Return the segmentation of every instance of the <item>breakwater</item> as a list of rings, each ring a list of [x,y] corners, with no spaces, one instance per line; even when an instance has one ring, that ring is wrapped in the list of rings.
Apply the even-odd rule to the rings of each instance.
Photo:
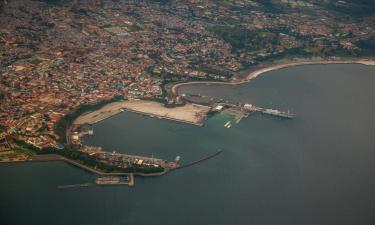
[[[218,150],[214,153],[197,160],[184,164],[183,164],[176,168],[174,169],[180,169],[189,167],[193,166],[202,162],[210,159],[222,153],[222,150]]]

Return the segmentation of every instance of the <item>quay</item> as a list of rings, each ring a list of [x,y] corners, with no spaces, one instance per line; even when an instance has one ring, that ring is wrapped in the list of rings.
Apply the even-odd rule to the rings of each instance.
[[[101,177],[96,179],[95,182],[98,185],[123,185],[134,186],[134,175],[132,174],[128,174],[130,175],[125,177],[121,176],[113,176]]]
[[[292,119],[296,116],[295,115],[289,112],[282,112],[278,110],[272,109],[265,109],[261,111],[264,114],[266,114],[282,118]]]
[[[148,116],[152,118],[155,118],[174,121],[180,123],[189,124],[198,126],[202,127],[204,124],[206,117],[202,114],[203,115],[199,118],[201,119],[196,120],[180,119],[178,118],[165,115],[158,115],[145,112],[141,111],[134,110],[129,108],[125,108],[124,111],[132,112],[138,114],[145,116]]]
[[[204,106],[205,105],[187,104],[182,106],[170,108],[165,107],[164,104],[152,101],[138,100],[130,100],[122,101],[111,103],[105,106],[98,110],[92,112],[86,113],[80,116],[74,121],[74,125],[94,124],[110,117],[124,111],[134,112],[139,114],[157,118],[171,120],[179,122],[187,123],[199,126],[203,125],[206,118],[206,114],[210,111],[210,107]]]
[[[129,176],[110,176],[100,177],[95,180],[95,184],[98,185],[127,185],[130,187],[134,186],[134,175],[132,174],[127,175]],[[60,185],[56,187],[59,189],[77,188],[88,187],[92,185],[93,184],[89,183],[82,183],[84,184],[80,184]]]
[[[235,102],[224,101],[223,99],[218,99],[210,96],[206,96],[199,94],[182,94],[181,97],[186,101],[192,103],[197,103],[207,105],[211,107],[211,111],[215,111],[219,112],[224,110],[226,113],[235,115],[237,118],[236,123],[239,123],[242,118],[247,117],[251,113],[256,112],[281,118],[291,119],[295,118],[295,114],[289,112],[285,112],[275,109],[269,109],[256,106],[252,104]]]
[[[265,114],[282,118],[292,119],[296,116],[292,113],[288,112],[284,112],[274,109],[267,109],[255,106],[251,104],[241,104],[240,106],[241,110],[243,110],[250,113],[253,112],[259,112]]]
[[[109,165],[116,166],[116,167],[125,168],[131,165],[144,166],[158,168],[164,168],[164,170],[167,170],[175,168],[179,166],[180,165],[176,162],[169,162],[165,160],[157,158],[151,157],[133,155],[123,154],[125,153],[120,153],[112,152],[114,153],[106,152],[99,152],[97,153],[91,154],[101,161],[105,162]]]

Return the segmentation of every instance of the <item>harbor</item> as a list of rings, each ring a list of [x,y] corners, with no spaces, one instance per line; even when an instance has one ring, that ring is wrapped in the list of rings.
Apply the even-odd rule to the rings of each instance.
[[[291,119],[295,118],[295,114],[289,111],[285,112],[277,109],[267,108],[260,107],[249,103],[231,102],[223,99],[219,99],[214,97],[201,95],[202,94],[187,94],[185,93],[180,95],[186,102],[203,104],[209,106],[212,112],[224,112],[233,115],[237,116],[236,123],[240,122],[242,118],[248,117],[250,113],[260,113],[266,115],[287,119]],[[224,125],[226,128],[230,128],[232,124],[229,123]]]
[[[77,118],[68,130],[67,135],[68,144],[73,145],[75,150],[89,155],[94,160],[105,165],[125,172],[117,172],[107,173],[95,168],[89,167],[79,162],[67,159],[62,159],[66,162],[102,176],[104,176],[95,180],[95,185],[134,185],[134,176],[161,176],[173,170],[189,167],[210,159],[222,153],[221,149],[212,154],[197,160],[194,160],[189,163],[181,164],[180,161],[181,157],[177,155],[175,160],[169,161],[152,156],[150,157],[124,153],[114,150],[105,150],[101,147],[90,146],[83,142],[84,137],[94,135],[94,130],[93,125],[110,117],[124,111],[129,111],[140,115],[144,115],[160,119],[164,119],[201,126],[203,126],[209,115],[222,112],[236,117],[235,121],[228,120],[223,126],[228,129],[232,127],[234,121],[237,125],[243,118],[247,118],[251,113],[258,113],[285,119],[293,119],[295,114],[270,108],[263,108],[249,103],[231,102],[230,101],[200,94],[186,94],[184,93],[173,98],[180,103],[179,106],[169,107],[157,102],[133,99],[111,103],[98,110],[84,114]],[[85,187],[80,185],[74,186],[73,187]]]
[[[133,113],[125,113],[112,117],[92,126],[93,136],[86,136],[85,144],[123,153],[174,160],[177,155],[181,156],[179,163],[183,165],[222,149],[222,153],[210,159],[186,168],[173,170],[161,177],[147,178],[135,176],[135,186],[131,188],[127,185],[95,185],[95,179],[103,176],[87,172],[61,162],[52,162],[0,164],[2,175],[3,206],[6,216],[23,209],[28,221],[41,211],[54,212],[62,208],[69,208],[76,218],[61,222],[68,224],[103,224],[112,217],[112,223],[152,224],[156,217],[163,221],[183,219],[184,224],[191,222],[191,216],[204,212],[212,219],[197,218],[197,224],[243,224],[236,218],[244,218],[256,224],[298,223],[302,224],[309,223],[327,224],[332,223],[371,223],[374,202],[371,194],[375,186],[373,177],[374,153],[375,142],[371,135],[375,131],[368,121],[373,121],[374,106],[372,97],[375,90],[371,86],[374,82],[374,69],[362,66],[319,66],[282,70],[273,75],[260,77],[254,82],[246,84],[238,91],[202,85],[191,92],[231,99],[260,106],[298,113],[292,120],[269,116],[258,112],[252,113],[237,125],[234,118],[227,115],[231,110],[215,114],[201,127],[188,125],[167,120],[152,119]],[[60,189],[56,186],[91,182],[89,187]],[[82,216],[89,212],[101,211],[109,215],[96,215],[91,222]],[[348,117],[359,114],[357,123],[348,123]],[[352,205],[364,209],[346,213]],[[332,96],[332,87],[340,87],[338,95]],[[316,104],[326,113],[316,114]],[[278,85],[276,95],[273,89],[262,87]],[[231,119],[232,127],[228,129],[223,125]],[[340,72],[354,71],[350,76]],[[340,219],[332,220],[334,215],[341,215]],[[191,212],[188,216],[184,214],[186,208]],[[326,212],[333,216],[325,220]],[[34,223],[43,223],[45,219],[40,219]],[[300,78],[303,82],[293,82]],[[344,98],[348,93],[352,98]],[[293,94],[300,98],[290,98]],[[13,224],[24,222],[17,220]],[[54,221],[54,216],[47,221]],[[359,100],[364,102],[358,106]],[[20,204],[12,204],[15,200]],[[58,218],[65,218],[64,214]]]
[[[263,114],[277,117],[282,118],[291,119],[295,118],[295,114],[292,113],[288,111],[289,112],[285,112],[275,109],[270,109],[258,107],[251,104],[241,104],[240,106],[236,106],[240,108],[240,110],[244,110],[246,112],[250,113],[254,112],[258,112]]]

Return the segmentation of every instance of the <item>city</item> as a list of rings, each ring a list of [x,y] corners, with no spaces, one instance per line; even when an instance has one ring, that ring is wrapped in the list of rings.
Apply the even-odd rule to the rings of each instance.
[[[79,225],[130,224],[256,224],[263,225],[276,224],[339,225],[373,224],[374,198],[374,126],[375,6],[375,0],[56,0],[0,0],[0,174],[2,199],[0,203],[0,225],[75,224]]]

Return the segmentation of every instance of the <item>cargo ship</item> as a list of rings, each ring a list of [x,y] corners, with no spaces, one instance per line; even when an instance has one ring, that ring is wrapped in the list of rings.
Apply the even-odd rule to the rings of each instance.
[[[61,185],[56,188],[63,189],[70,188],[85,187],[89,187],[90,185],[89,183],[85,183],[83,184],[79,184],[65,185]]]
[[[294,118],[294,114],[287,112],[282,112],[278,110],[270,109],[266,109],[262,111],[265,114],[276,116],[283,118],[291,119]]]

